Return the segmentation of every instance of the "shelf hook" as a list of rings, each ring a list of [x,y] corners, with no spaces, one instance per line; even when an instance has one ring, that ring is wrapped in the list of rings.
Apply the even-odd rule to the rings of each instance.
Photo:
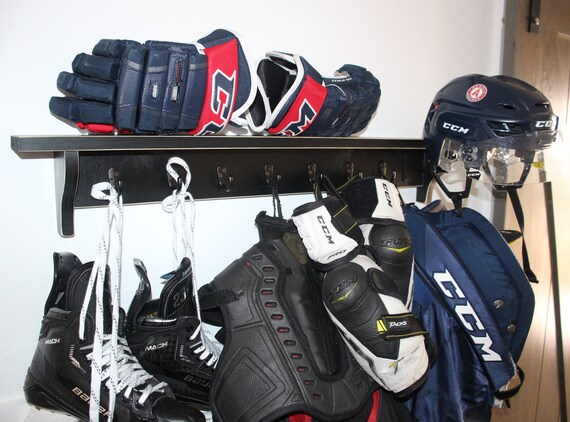
[[[264,169],[266,183],[272,188],[277,188],[281,179],[281,175],[279,174],[275,174],[274,172],[274,168],[273,164],[269,163],[264,166]]]
[[[232,188],[233,182],[233,176],[229,175],[228,172],[227,166],[224,164],[220,164],[217,168],[217,178],[219,187],[223,188],[226,192],[230,192]]]
[[[317,182],[317,167],[315,163],[310,163],[308,166],[308,177],[311,184],[311,185],[315,185]]]
[[[282,208],[278,193],[278,186],[281,179],[281,174],[274,174],[274,168],[273,164],[269,163],[264,166],[265,178],[267,183],[271,190],[273,201],[273,206],[274,216],[281,218],[283,218]]]
[[[355,177],[362,178],[363,176],[363,172],[359,171],[355,176],[355,166],[354,162],[350,161],[347,161],[345,165],[345,171],[347,176],[347,180],[351,180]]]
[[[120,171],[116,168],[110,168],[108,171],[108,178],[109,182],[117,192],[120,196],[122,194],[122,190],[123,184],[122,180],[120,178]]]
[[[380,161],[379,164],[379,168],[380,178],[385,179],[383,180],[388,180],[387,173],[387,163],[384,161]]]

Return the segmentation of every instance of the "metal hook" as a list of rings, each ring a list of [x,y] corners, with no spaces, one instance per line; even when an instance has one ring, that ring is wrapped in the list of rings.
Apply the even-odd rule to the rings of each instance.
[[[274,169],[273,164],[269,163],[264,166],[265,177],[267,185],[270,187],[273,199],[273,206],[274,216],[277,216],[279,218],[283,218],[282,208],[278,193],[278,186],[281,179],[281,174],[274,174]]]
[[[281,175],[279,174],[275,174],[273,164],[269,163],[264,166],[265,178],[266,182],[272,189],[277,188],[281,179]]]
[[[353,178],[354,174],[355,166],[353,162],[351,161],[350,161],[345,164],[345,170],[347,175],[347,179],[349,180]]]
[[[308,166],[308,176],[309,180],[311,183],[311,185],[315,185],[315,184],[317,181],[317,167],[315,163],[310,163]]]
[[[175,180],[171,175],[168,174],[167,176],[169,185],[171,189],[177,192],[180,192],[182,188],[182,182],[179,176]]]
[[[380,161],[379,164],[379,168],[380,178],[387,180],[387,163],[384,161]]]
[[[115,189],[120,196],[122,193],[123,182],[120,178],[120,171],[116,168],[110,168],[108,171],[108,178],[109,182]]]
[[[350,180],[355,177],[354,172],[355,174],[355,166],[354,162],[350,161],[347,161],[345,165],[345,169],[347,177],[347,180]],[[361,178],[363,177],[363,172],[359,171],[356,176],[356,177]]]
[[[220,164],[217,168],[217,178],[219,187],[223,188],[226,192],[230,192],[232,188],[233,181],[233,177],[232,176],[228,174],[228,172],[227,168],[225,164]]]

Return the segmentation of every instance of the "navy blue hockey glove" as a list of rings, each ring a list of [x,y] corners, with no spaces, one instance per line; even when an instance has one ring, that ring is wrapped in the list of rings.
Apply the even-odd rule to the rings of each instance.
[[[74,124],[79,128],[98,133],[179,133],[204,134],[221,132],[233,118],[243,114],[254,98],[251,72],[240,41],[234,33],[224,30],[217,30],[194,43],[189,44],[155,41],[148,41],[144,44],[128,40],[102,40],[95,46],[91,55],[82,53],[76,56],[72,64],[73,73],[61,72],[57,82],[58,88],[66,97],[53,97],[50,102],[50,111],[55,115]]]
[[[303,205],[294,210],[292,219],[315,267],[325,272],[322,288],[323,303],[331,319],[338,329],[354,358],[370,376],[384,388],[402,396],[407,395],[422,385],[427,376],[434,352],[427,334],[421,323],[408,309],[388,272],[384,271],[367,254],[358,254],[362,249],[363,235],[345,202],[333,195],[324,199]]]
[[[364,129],[367,125],[377,108],[380,96],[380,85],[377,79],[363,67],[347,64],[338,69],[332,78],[323,78],[302,56],[279,52],[269,52],[257,67],[257,96],[246,117],[251,130],[255,132],[266,131],[270,134],[317,136],[348,136]]]

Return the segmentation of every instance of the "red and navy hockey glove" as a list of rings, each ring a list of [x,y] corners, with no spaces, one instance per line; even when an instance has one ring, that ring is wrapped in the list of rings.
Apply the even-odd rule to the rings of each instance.
[[[365,68],[354,65],[345,65],[336,71],[333,78],[323,78],[302,56],[279,52],[269,52],[257,67],[257,96],[247,115],[248,123],[252,131],[257,132],[266,131],[270,134],[317,136],[348,136],[364,129],[367,125],[377,108],[381,93],[379,81]]]
[[[242,115],[254,99],[254,92],[251,72],[239,38],[230,31],[219,29],[191,44],[156,41],[148,41],[144,44],[128,40],[102,40],[95,46],[91,55],[82,53],[76,56],[72,64],[73,73],[61,72],[57,82],[58,88],[66,97],[51,97],[50,110],[54,115],[91,132],[106,133],[118,132],[159,134],[164,133],[179,133],[204,134],[221,132],[234,117]]]

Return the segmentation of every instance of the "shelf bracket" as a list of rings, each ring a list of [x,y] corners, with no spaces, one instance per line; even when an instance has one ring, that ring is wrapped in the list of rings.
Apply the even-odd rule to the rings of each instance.
[[[75,198],[77,192],[79,177],[79,155],[78,151],[54,152],[54,169],[56,197],[56,210],[57,226],[60,236],[65,237],[70,237],[74,235],[74,220]]]

